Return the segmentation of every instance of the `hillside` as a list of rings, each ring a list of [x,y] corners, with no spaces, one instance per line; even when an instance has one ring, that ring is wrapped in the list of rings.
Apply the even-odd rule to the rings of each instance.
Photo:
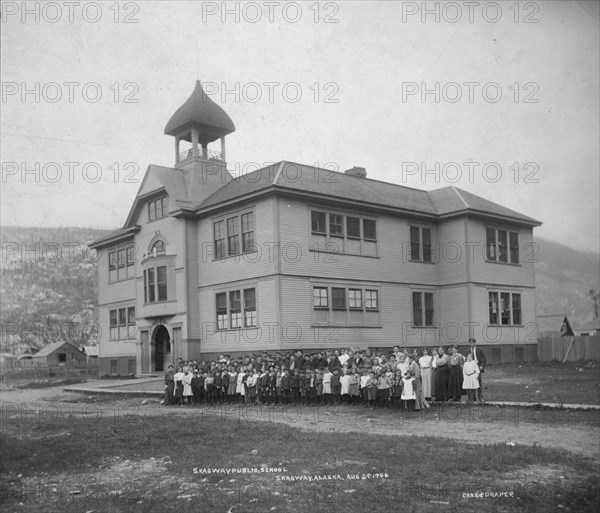
[[[89,250],[86,243],[104,236],[109,231],[77,228],[57,228],[51,229],[6,227],[1,230],[2,247],[0,265],[0,317],[2,324],[2,352],[12,352],[24,344],[39,348],[55,340],[68,339],[77,345],[95,343],[97,331],[96,294],[96,266],[95,253]],[[567,313],[573,325],[577,326],[593,318],[593,306],[588,294],[590,289],[600,290],[600,255],[578,251],[545,239],[536,239],[540,249],[536,256],[539,261],[536,265],[537,299],[537,313],[542,314]]]
[[[25,344],[37,349],[57,340],[67,340],[77,345],[95,343],[98,325],[95,306],[96,298],[96,253],[88,249],[86,243],[102,236],[109,231],[103,230],[72,228],[56,228],[50,229],[11,227],[3,227],[1,231],[0,288],[0,316],[2,324],[2,352],[14,352]]]

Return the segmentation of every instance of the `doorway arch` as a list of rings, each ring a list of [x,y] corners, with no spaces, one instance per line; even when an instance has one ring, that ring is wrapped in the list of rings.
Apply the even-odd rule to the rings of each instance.
[[[160,325],[155,329],[152,344],[152,367],[154,371],[164,371],[171,362],[172,358],[171,341],[168,329],[164,325]]]

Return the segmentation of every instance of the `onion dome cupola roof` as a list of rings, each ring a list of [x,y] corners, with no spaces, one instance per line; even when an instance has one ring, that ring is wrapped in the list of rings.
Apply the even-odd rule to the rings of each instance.
[[[197,127],[199,134],[199,142],[202,144],[207,144],[235,131],[235,127],[232,121],[225,111],[208,97],[202,88],[200,81],[198,80],[193,92],[186,102],[172,115],[165,128],[164,133],[173,136],[179,136],[183,140],[191,141],[191,127]]]

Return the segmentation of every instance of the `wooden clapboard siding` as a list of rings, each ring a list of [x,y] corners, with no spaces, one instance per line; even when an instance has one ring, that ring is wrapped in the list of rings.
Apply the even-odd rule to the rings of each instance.
[[[473,322],[480,323],[474,327],[474,334],[479,343],[492,345],[499,344],[535,344],[537,340],[537,326],[535,314],[534,289],[529,288],[495,286],[474,286],[472,295],[473,313]],[[521,293],[522,326],[489,326],[489,317],[488,293],[491,290]]]
[[[361,279],[409,283],[436,284],[436,265],[409,261],[409,226],[415,223],[404,218],[364,213],[365,217],[376,219],[378,254],[374,257],[352,254],[320,252],[314,251],[311,235],[310,213],[312,209],[327,212],[339,213],[343,215],[363,215],[350,209],[340,209],[288,199],[280,199],[280,211],[282,263],[282,273],[300,276],[314,276],[347,279]],[[432,238],[435,242],[436,232],[435,224],[426,224],[432,231]]]
[[[186,278],[185,287],[186,291],[187,335],[187,339],[200,339],[201,334],[200,307],[198,289],[200,284],[199,279],[201,265],[198,252],[198,237],[199,231],[198,227],[199,221],[191,219],[185,219],[185,239],[186,261],[185,265],[186,273]]]
[[[469,323],[468,306],[468,291],[466,285],[462,284],[442,287],[438,290],[437,295],[438,315],[436,318],[438,322],[439,334],[439,342],[442,344],[465,344],[468,340],[469,336],[468,321]]]
[[[275,279],[271,276],[266,278],[246,280],[230,283],[226,286],[213,286],[201,287],[198,293],[200,309],[201,347],[201,353],[214,352],[226,352],[268,350],[276,349],[280,338],[281,328],[277,322]],[[257,299],[257,327],[234,330],[216,331],[216,313],[215,294],[219,292],[246,288],[255,287]]]
[[[535,251],[536,247],[533,243],[533,233],[531,228],[526,228],[497,223],[489,223],[469,218],[468,223],[469,240],[473,242],[479,243],[474,252],[474,257],[469,266],[470,280],[476,283],[489,283],[520,286],[535,286],[534,279],[534,262],[537,257]],[[486,251],[486,236],[485,231],[486,227],[500,228],[519,232],[519,246],[520,264],[489,262],[485,261]]]
[[[135,340],[122,340],[110,341],[110,310],[132,306],[136,303],[132,299],[128,301],[118,302],[102,306],[98,308],[98,321],[100,328],[99,353],[99,357],[126,356],[135,356],[136,350]]]
[[[199,272],[199,284],[205,285],[215,285],[255,277],[274,274],[276,266],[277,251],[273,246],[274,238],[273,199],[269,198],[240,208],[232,209],[222,212],[215,216],[202,219],[198,224],[198,235],[197,239],[200,271]],[[214,241],[213,222],[218,219],[225,219],[231,215],[242,213],[247,211],[254,211],[255,227],[255,240],[257,247],[257,252],[242,255],[232,256],[222,259],[214,259]]]
[[[467,281],[467,269],[469,258],[468,249],[465,243],[465,218],[459,218],[457,219],[449,219],[439,223],[437,231],[437,244],[434,246],[437,265],[437,279],[439,285],[458,283],[463,283]]]

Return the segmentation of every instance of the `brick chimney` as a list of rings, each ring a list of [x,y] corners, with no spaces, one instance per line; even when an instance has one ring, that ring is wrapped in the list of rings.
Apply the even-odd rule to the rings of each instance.
[[[354,167],[345,171],[345,174],[361,178],[366,178],[367,175],[366,170],[364,167],[358,167],[354,166]]]

